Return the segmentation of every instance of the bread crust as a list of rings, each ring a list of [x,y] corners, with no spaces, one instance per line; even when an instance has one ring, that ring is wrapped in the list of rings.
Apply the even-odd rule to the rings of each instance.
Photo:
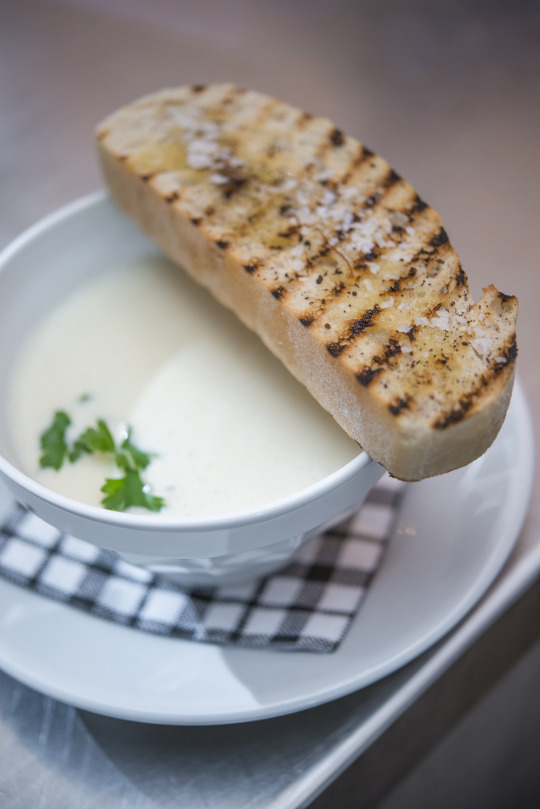
[[[166,253],[251,328],[359,445],[398,479],[417,480],[461,467],[483,454],[495,438],[503,422],[511,395],[515,368],[517,300],[488,286],[478,304],[471,300],[466,276],[436,213],[381,158],[322,118],[315,118],[261,94],[242,91],[230,84],[163,90],[115,112],[96,128],[99,156],[111,197]]]

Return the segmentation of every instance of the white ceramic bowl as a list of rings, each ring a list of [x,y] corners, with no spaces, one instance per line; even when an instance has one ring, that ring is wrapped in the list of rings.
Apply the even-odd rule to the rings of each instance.
[[[382,473],[382,468],[362,453],[338,471],[305,489],[258,509],[207,518],[174,519],[156,515],[143,516],[115,512],[83,504],[54,492],[37,483],[20,470],[10,440],[5,401],[0,400],[0,474],[15,498],[49,523],[69,534],[120,554],[126,560],[168,575],[187,586],[227,583],[273,571],[286,563],[303,543],[357,509]],[[116,260],[122,263],[156,253],[156,248],[113,207],[104,194],[97,194],[74,203],[42,221],[17,238],[0,256],[0,389],[5,390],[20,343],[36,319],[68,291]]]

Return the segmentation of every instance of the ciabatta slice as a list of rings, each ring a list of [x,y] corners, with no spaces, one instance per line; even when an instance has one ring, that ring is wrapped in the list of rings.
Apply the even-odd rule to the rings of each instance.
[[[505,417],[512,389],[516,352],[515,325],[518,301],[488,286],[478,304],[470,298],[467,277],[436,212],[380,157],[324,119],[312,116],[262,94],[222,84],[165,90],[135,102],[109,116],[97,129],[100,157],[111,196],[165,252],[251,327],[361,447],[399,479],[416,480],[463,466],[483,453],[491,445]]]

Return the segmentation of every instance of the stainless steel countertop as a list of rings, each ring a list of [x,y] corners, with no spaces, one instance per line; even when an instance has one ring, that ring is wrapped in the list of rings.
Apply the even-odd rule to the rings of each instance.
[[[200,0],[196,3],[167,0],[42,0],[0,1],[0,246],[45,214],[101,185],[94,154],[93,127],[98,120],[117,106],[160,86],[228,79],[272,93],[314,113],[325,115],[384,155],[440,213],[468,273],[474,294],[490,282],[520,298],[519,371],[538,431],[540,418],[539,331],[536,309],[540,291],[535,227],[538,223],[540,176],[540,8],[532,2],[381,2],[274,0]],[[354,695],[293,716],[228,727],[182,728],[153,727],[108,719],[79,711],[42,696],[0,673],[0,806],[4,809],[149,809],[153,807],[299,807],[307,804],[424,692],[534,581],[540,569],[540,493],[537,479],[529,515],[517,547],[502,577],[470,617],[438,646],[397,673]]]

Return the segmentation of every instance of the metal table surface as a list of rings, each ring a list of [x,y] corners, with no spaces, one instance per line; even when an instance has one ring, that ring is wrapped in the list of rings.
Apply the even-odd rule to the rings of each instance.
[[[535,306],[540,294],[535,226],[538,222],[540,10],[533,2],[389,2],[245,0],[187,2],[131,0],[0,0],[0,247],[47,212],[101,185],[93,150],[93,125],[116,106],[161,86],[228,79],[272,93],[315,113],[326,115],[384,155],[440,213],[470,275],[474,294],[489,282],[520,297],[519,371],[537,429],[540,417],[540,379],[537,373],[538,323]],[[241,725],[214,727],[159,727],[114,720],[79,711],[34,692],[0,672],[0,809],[139,809],[212,806],[229,807],[375,806],[457,716],[462,715],[539,637],[532,617],[539,601],[537,580],[540,569],[540,497],[536,480],[529,515],[513,555],[494,586],[466,620],[434,648],[386,679],[330,704],[289,716]],[[411,743],[411,727],[416,728],[416,745]]]

